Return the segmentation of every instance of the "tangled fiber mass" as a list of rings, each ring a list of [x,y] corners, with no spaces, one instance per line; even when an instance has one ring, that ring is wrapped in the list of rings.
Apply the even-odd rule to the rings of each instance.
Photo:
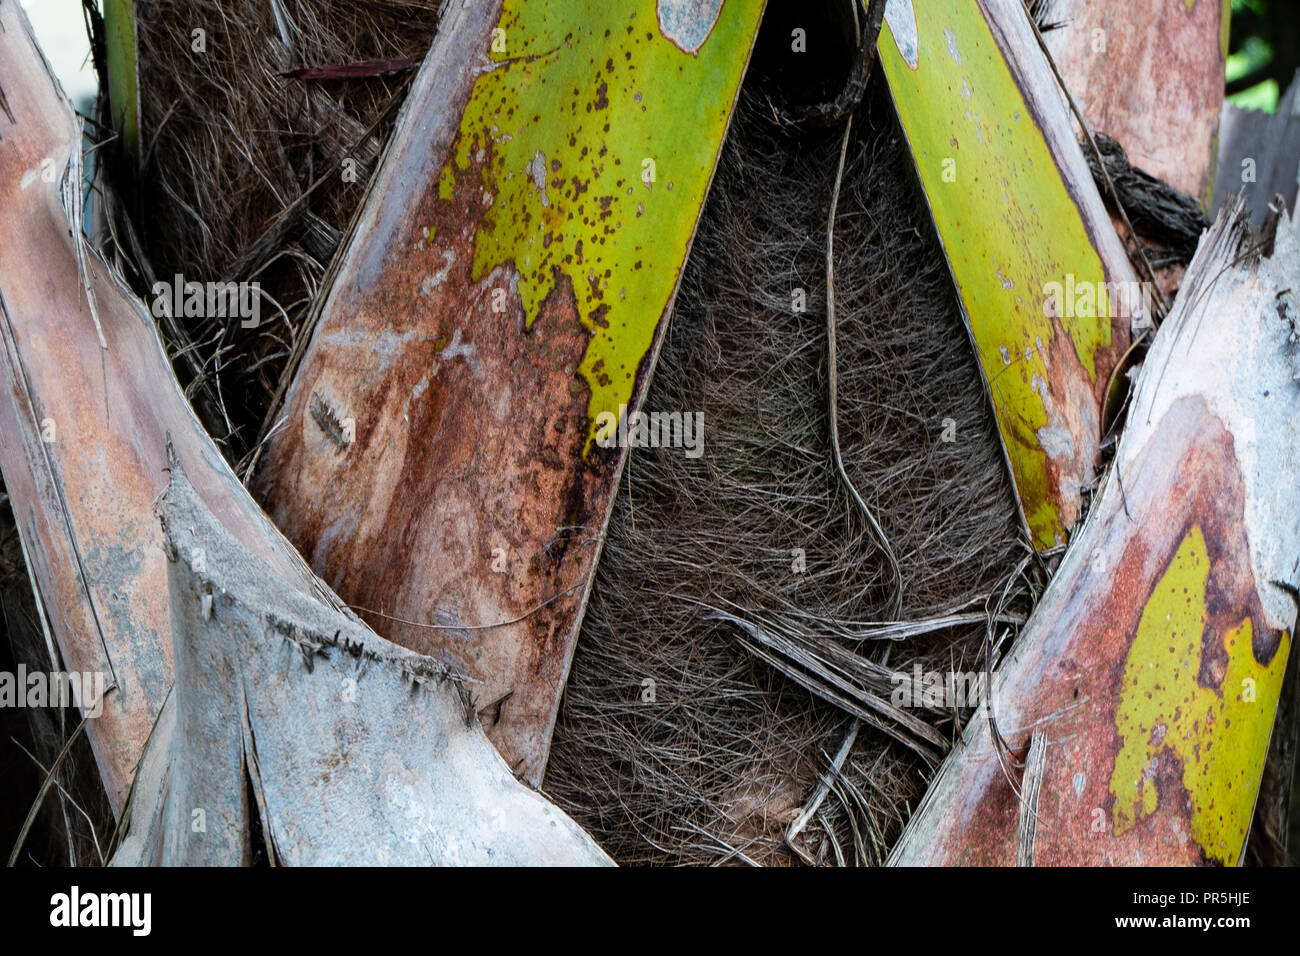
[[[881,863],[970,711],[955,706],[895,708],[890,699],[900,672],[982,672],[989,635],[1000,641],[1025,616],[1044,576],[1023,539],[991,412],[944,263],[883,84],[875,78],[855,116],[834,224],[839,436],[846,473],[879,523],[902,569],[901,592],[875,533],[835,472],[829,436],[825,253],[841,130],[807,131],[777,127],[762,70],[751,70],[705,207],[645,409],[704,413],[706,453],[698,459],[669,448],[632,450],[623,475],[559,717],[544,789],[621,863]],[[259,281],[268,299],[257,329],[222,320],[159,323],[179,374],[207,427],[244,475],[310,329],[313,310],[379,158],[408,81],[400,72],[326,82],[285,75],[300,68],[422,56],[437,26],[437,0],[270,0],[141,0],[139,5],[143,143],[139,166],[111,171],[125,202],[110,214],[116,259],[142,291],[176,273],[202,281]],[[27,581],[20,555],[5,547],[6,608],[16,607]],[[94,863],[93,833],[63,805],[61,827],[81,834],[75,856]],[[37,748],[47,766],[69,733],[64,726]],[[201,26],[216,57],[191,55],[192,30]],[[96,831],[106,834],[105,806],[87,798]],[[39,634],[27,609],[29,642],[40,659]],[[87,753],[73,763],[93,780]]]
[[[830,455],[827,410],[825,236],[840,136],[775,129],[762,97],[751,89],[742,97],[703,216],[645,408],[704,412],[706,453],[694,461],[673,449],[633,449],[624,473],[556,731],[546,790],[621,862],[656,863],[793,860],[784,836],[844,738],[852,719],[800,681],[823,664],[847,681],[841,697],[889,702],[896,671],[980,671],[988,608],[1014,620],[1001,596],[1024,594],[1030,575],[1016,575],[1027,552],[977,366],[889,104],[877,86],[859,111],[842,184],[835,234],[840,436],[846,470],[884,530],[903,569],[903,627],[888,627],[895,581],[866,522],[837,478]],[[832,781],[831,794],[796,844],[811,860],[880,863],[957,729],[960,713],[872,714]]]

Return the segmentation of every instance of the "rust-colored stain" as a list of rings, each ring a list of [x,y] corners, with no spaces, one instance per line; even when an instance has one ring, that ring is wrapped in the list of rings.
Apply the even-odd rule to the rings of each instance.
[[[1064,568],[1052,588],[1067,598],[1042,605],[1018,646],[1034,649],[996,690],[995,707],[1000,729],[1022,758],[1035,727],[1047,733],[1047,759],[1039,798],[1035,848],[1036,865],[1213,865],[1235,862],[1244,831],[1231,847],[1229,810],[1205,784],[1222,785],[1231,775],[1215,772],[1215,780],[1205,780],[1211,748],[1233,746],[1214,716],[1240,704],[1241,688],[1224,679],[1229,674],[1259,674],[1258,716],[1271,726],[1272,706],[1266,684],[1279,676],[1290,636],[1264,627],[1243,523],[1244,491],[1233,439],[1201,398],[1183,398],[1176,403],[1159,433],[1129,470],[1126,501],[1115,496],[1101,522],[1092,554]],[[979,755],[956,789],[955,804],[906,861],[959,865],[1014,865],[1018,803],[984,732],[977,743]],[[1191,668],[1191,677],[1181,683],[1143,680],[1146,660],[1135,653],[1140,632]],[[1192,633],[1149,611],[1165,608],[1174,583],[1199,607]],[[1189,540],[1204,550],[1204,592],[1182,583]],[[1128,775],[1134,751],[1145,754],[1139,780]],[[1206,719],[1189,719],[1182,706],[1201,707]],[[1097,565],[1092,556],[1119,555],[1114,565]],[[1236,728],[1235,746],[1251,747]],[[1248,788],[1258,783],[1245,773],[1239,783]],[[1160,529],[1155,533],[1133,534],[1133,528]]]
[[[26,31],[18,4],[0,1],[0,76],[10,108],[0,116],[0,467],[43,604],[66,670],[103,673],[108,690],[101,715],[87,721],[86,729],[109,800],[117,813],[122,809],[146,740],[172,683],[172,639],[166,559],[154,503],[167,481],[168,444],[189,463],[195,488],[224,524],[275,572],[305,591],[315,582],[251,502],[198,423],[177,386],[151,318],[91,252],[85,255],[86,274],[107,348],[101,348],[79,267],[76,241],[60,199],[60,182],[70,156],[80,146],[71,105],[57,93]]]
[[[287,399],[287,424],[272,437],[256,487],[270,514],[316,569],[380,634],[440,659],[478,680],[472,692],[487,732],[517,774],[537,785],[545,769],[551,732],[625,450],[591,441],[595,413],[638,403],[659,348],[667,313],[757,23],[761,2],[699,6],[708,23],[664,12],[586,11],[553,37],[520,28],[531,15],[552,30],[560,13],[531,11],[510,1],[451,12],[407,110],[437,120],[397,141],[374,192],[383,198],[363,223]],[[652,82],[627,67],[651,48],[675,68]],[[689,147],[670,135],[693,109],[711,124]],[[726,61],[726,83],[713,76],[707,103],[686,77]],[[559,96],[577,108],[557,115],[526,98]],[[678,112],[660,128],[643,119],[644,108],[663,110],[671,103]],[[657,159],[657,175],[642,177],[643,157]],[[672,25],[675,41],[659,36],[658,21]]]
[[[1153,0],[1141,4],[1125,0],[1070,0],[1053,13],[1066,26],[1044,34],[1066,81],[1092,127],[1123,143],[1132,162],[1191,196],[1207,199],[1212,189],[1220,113],[1222,109],[1227,30],[1231,13],[1227,3],[1208,2],[1189,4],[1182,0]]]

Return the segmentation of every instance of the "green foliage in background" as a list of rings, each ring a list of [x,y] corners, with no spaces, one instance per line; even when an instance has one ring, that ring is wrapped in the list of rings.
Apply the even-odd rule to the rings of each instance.
[[[1232,0],[1232,16],[1230,50],[1226,66],[1227,98],[1237,106],[1273,111],[1300,64],[1300,10],[1294,0]]]

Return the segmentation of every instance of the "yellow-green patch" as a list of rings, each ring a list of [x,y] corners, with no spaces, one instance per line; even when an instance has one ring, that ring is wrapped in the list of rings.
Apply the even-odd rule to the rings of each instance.
[[[105,0],[103,9],[106,38],[107,69],[112,120],[123,141],[129,156],[139,159],[139,108],[136,25],[132,0]]]
[[[1203,641],[1207,636],[1206,586],[1211,569],[1202,529],[1195,527],[1187,533],[1144,608],[1126,663],[1115,724],[1122,741],[1109,787],[1116,800],[1112,820],[1118,836],[1158,809],[1157,777],[1160,761],[1176,760],[1191,806],[1191,837],[1210,858],[1231,866],[1238,860],[1252,816],[1289,648],[1289,636],[1267,667],[1257,663],[1252,646],[1252,620],[1247,618],[1223,635],[1208,635],[1212,649],[1221,644],[1225,660],[1204,662]],[[1202,684],[1202,672],[1211,672],[1212,678]]]
[[[441,173],[440,196],[451,199],[458,175],[481,162],[492,204],[475,238],[473,276],[476,282],[498,267],[511,262],[519,273],[518,291],[529,325],[562,275],[571,280],[581,320],[593,333],[579,370],[590,390],[588,451],[600,412],[618,413],[632,399],[636,377],[675,288],[732,109],[763,6],[763,0],[727,0],[700,47],[689,53],[662,34],[655,3],[635,4],[507,0],[488,53],[500,66],[478,78],[463,116],[453,159]]]
[[[1097,378],[1095,352],[1110,345],[1109,295],[1104,269],[1048,146],[977,4],[967,0],[929,0],[917,16],[917,69],[906,63],[887,24],[879,42],[881,60],[977,347],[1027,522],[1038,548],[1048,548],[1064,540],[1066,532],[1049,482],[1047,459],[1039,433],[1049,420],[1042,393],[1048,380],[1047,359],[1053,349],[1073,349],[1090,376]],[[1050,282],[1063,287],[1055,301],[1069,342],[1056,341],[1045,307]],[[1063,294],[1072,276],[1073,288],[1088,291],[1088,296]]]

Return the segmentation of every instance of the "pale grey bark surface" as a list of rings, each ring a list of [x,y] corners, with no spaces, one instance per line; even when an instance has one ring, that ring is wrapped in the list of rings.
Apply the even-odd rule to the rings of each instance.
[[[891,865],[1009,864],[1015,860],[1017,815],[1027,787],[1020,759],[1033,733],[1046,733],[1045,766],[1033,843],[1036,865],[1188,865],[1238,861],[1253,811],[1277,701],[1277,691],[1265,692],[1284,667],[1295,623],[1300,547],[1300,489],[1294,477],[1300,454],[1300,313],[1300,243],[1295,220],[1283,213],[1263,238],[1248,229],[1244,203],[1234,198],[1203,238],[1172,311],[1158,330],[1141,372],[1113,464],[1058,571],[991,684],[992,711],[1012,754],[1000,754],[986,719],[971,720],[891,853]],[[1205,571],[1176,578],[1203,629],[1173,621],[1155,595],[1166,593],[1174,554],[1191,538],[1204,542]],[[1148,766],[1187,767],[1168,779],[1118,777],[1124,754],[1150,746],[1163,739],[1167,748]],[[1160,671],[1157,699],[1142,690],[1143,671],[1163,655],[1165,643],[1183,671]],[[1196,705],[1208,714],[1194,732],[1172,733],[1183,713]],[[1224,780],[1230,771],[1235,788],[1218,802],[1206,781]],[[1250,639],[1234,643],[1223,637],[1241,626]]]
[[[571,819],[514,777],[481,730],[456,678],[440,663],[392,644],[312,595],[289,589],[212,515],[174,461],[170,483],[157,504],[166,540],[176,682],[146,751],[129,808],[129,830],[113,863],[232,865],[252,863],[259,838],[271,862],[290,865],[605,864],[610,860]]]
[[[114,810],[129,799],[115,863],[236,864],[267,858],[284,864],[569,864],[610,862],[584,832],[542,795],[518,783],[461,700],[461,687],[438,662],[397,647],[370,632],[308,566],[252,500],[193,414],[171,370],[150,315],[80,234],[80,125],[40,54],[19,4],[0,0],[0,387],[0,467],[49,629],[67,669],[108,674],[102,716],[87,711],[89,736]]]
[[[1213,208],[1218,209],[1232,193],[1242,190],[1254,221],[1262,220],[1273,197],[1280,194],[1291,209],[1295,208],[1300,177],[1300,74],[1280,99],[1276,110],[1272,113],[1225,104],[1220,124],[1218,166]]]

